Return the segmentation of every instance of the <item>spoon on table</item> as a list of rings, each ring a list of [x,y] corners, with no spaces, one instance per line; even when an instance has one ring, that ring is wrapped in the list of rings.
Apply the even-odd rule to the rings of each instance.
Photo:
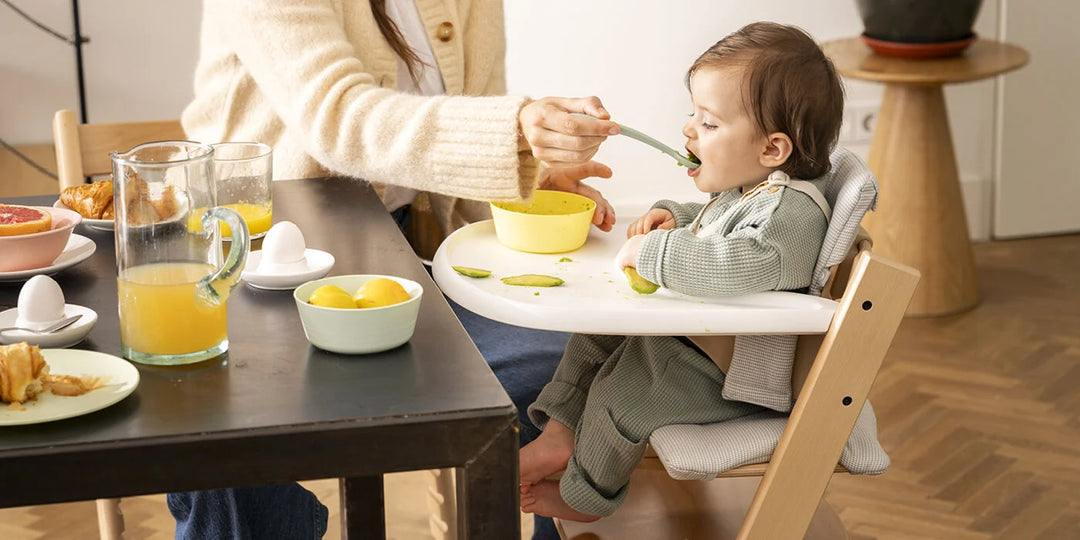
[[[20,327],[12,327],[0,328],[0,333],[17,330],[31,333],[42,334],[47,334],[55,332],[67,327],[79,320],[82,316],[82,314],[79,314],[62,319],[51,325],[45,328],[38,330]]]
[[[692,169],[696,168],[700,165],[700,161],[691,153],[689,157],[684,156],[674,149],[651,137],[637,130],[622,124],[616,123],[620,129],[620,134],[642,142],[668,155],[673,158],[682,166]],[[590,115],[579,113],[570,113],[575,116],[598,119]]]

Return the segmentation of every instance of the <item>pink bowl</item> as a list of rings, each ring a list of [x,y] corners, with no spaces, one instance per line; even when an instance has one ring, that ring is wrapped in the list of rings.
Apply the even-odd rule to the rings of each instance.
[[[52,215],[52,229],[44,232],[17,236],[0,236],[0,272],[9,272],[27,270],[49,266],[63,251],[75,226],[81,222],[82,216],[75,211],[51,207],[31,206],[36,209],[48,212]]]

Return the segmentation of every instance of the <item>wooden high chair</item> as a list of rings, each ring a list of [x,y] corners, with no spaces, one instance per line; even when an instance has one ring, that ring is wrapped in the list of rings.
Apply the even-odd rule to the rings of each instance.
[[[53,125],[54,142],[57,161],[59,190],[85,183],[88,177],[106,175],[112,172],[109,153],[113,151],[126,152],[135,146],[146,142],[166,140],[184,140],[185,135],[179,120],[93,124],[80,124],[73,110],[59,110],[54,114]],[[97,506],[100,538],[110,540],[119,539],[123,537],[124,524],[119,505],[121,499],[98,499]]]
[[[829,290],[844,291],[827,333],[799,337],[792,383],[798,397],[769,462],[745,465],[720,473],[714,481],[673,480],[667,473],[687,466],[683,463],[665,463],[656,452],[650,452],[635,473],[626,502],[611,516],[589,524],[556,520],[561,534],[567,539],[688,538],[791,539],[816,536],[821,538],[836,537],[829,533],[814,534],[809,529],[833,472],[848,472],[837,463],[863,407],[870,388],[918,283],[919,271],[871,253],[869,241],[862,241],[840,268]],[[676,448],[683,455],[702,455],[714,450],[702,439],[696,448]],[[661,429],[649,440],[655,446],[664,435]]]
[[[723,394],[735,393],[735,399],[769,407],[751,417],[717,424],[664,426],[650,436],[651,451],[634,474],[626,501],[612,516],[590,523],[556,522],[564,538],[612,539],[757,538],[769,540],[809,537],[837,538],[828,525],[842,527],[835,515],[817,511],[832,473],[881,474],[889,460],[877,441],[875,419],[866,397],[919,280],[919,271],[871,253],[871,243],[857,224],[877,202],[877,182],[861,159],[845,149],[837,149],[831,157],[832,167],[819,184],[830,210],[829,227],[813,273],[810,293],[825,299],[789,293],[761,293],[712,308],[707,302],[684,302],[676,296],[645,300],[599,284],[591,286],[589,301],[574,304],[577,317],[558,303],[573,303],[583,291],[548,291],[528,303],[499,288],[478,284],[456,275],[449,265],[467,263],[493,270],[521,270],[524,258],[496,245],[491,225],[473,224],[454,233],[440,248],[433,265],[433,277],[447,295],[468,309],[503,322],[548,330],[650,335],[650,328],[633,322],[647,319],[654,326],[671,322],[648,316],[651,309],[666,319],[676,319],[675,313],[692,314],[664,327],[670,334],[651,331],[651,335],[731,335],[712,342],[711,358],[732,358]],[[598,235],[572,256],[576,266],[590,270],[573,276],[580,281],[605,273],[623,240]],[[437,538],[455,538],[452,525],[458,511],[453,504],[453,477],[440,473],[431,492],[433,514],[430,528]],[[790,372],[736,354],[736,341],[775,350],[787,345],[795,357]],[[544,260],[532,256],[527,263],[542,273]],[[823,308],[832,318],[813,322]],[[572,273],[570,268],[552,271]]]

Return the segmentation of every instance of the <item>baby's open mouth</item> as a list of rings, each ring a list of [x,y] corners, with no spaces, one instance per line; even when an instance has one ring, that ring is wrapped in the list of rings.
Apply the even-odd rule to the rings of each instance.
[[[687,174],[692,178],[696,177],[700,171],[701,161],[689,148],[685,148],[688,156],[688,160],[696,164],[696,165],[687,169]]]
[[[687,156],[688,160],[694,163],[695,166],[689,168],[689,170],[696,170],[701,164],[701,160],[688,148],[686,148]]]

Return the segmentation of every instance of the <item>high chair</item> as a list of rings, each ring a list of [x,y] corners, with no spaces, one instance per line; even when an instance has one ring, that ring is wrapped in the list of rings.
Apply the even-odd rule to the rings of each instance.
[[[73,110],[59,110],[54,114],[53,125],[54,142],[57,161],[59,190],[84,183],[88,177],[110,174],[112,170],[109,155],[111,151],[124,152],[141,143],[164,140],[181,140],[186,138],[179,120],[97,124],[80,124]],[[119,507],[120,499],[98,499],[97,507],[100,538],[110,540],[122,538],[124,527],[123,517]]]
[[[771,409],[744,419],[719,424],[666,426],[654,432],[649,441],[650,450],[634,474],[626,501],[613,515],[589,524],[555,520],[563,538],[596,539],[650,538],[757,538],[770,540],[807,537],[836,538],[829,526],[843,528],[833,513],[817,512],[832,473],[880,474],[888,467],[888,457],[877,442],[875,418],[866,397],[919,280],[919,271],[871,253],[871,241],[857,225],[864,214],[876,204],[877,182],[863,162],[847,150],[839,149],[832,155],[832,166],[823,193],[833,213],[815,269],[809,293],[838,299],[827,328],[797,336],[778,335],[774,324],[714,340],[707,350],[715,360],[718,350],[731,357],[724,393]],[[508,311],[490,308],[490,303],[470,301],[469,295],[484,294],[463,286],[441,268],[449,264],[449,248],[439,248],[433,274],[448,296],[478,313],[512,323],[540,327],[550,324],[542,319],[525,315],[507,321]],[[437,503],[430,527],[437,537],[455,538],[446,521],[454,517],[452,479],[440,474],[432,497]],[[794,360],[788,370],[759,365],[747,351],[751,345],[794,349]]]

